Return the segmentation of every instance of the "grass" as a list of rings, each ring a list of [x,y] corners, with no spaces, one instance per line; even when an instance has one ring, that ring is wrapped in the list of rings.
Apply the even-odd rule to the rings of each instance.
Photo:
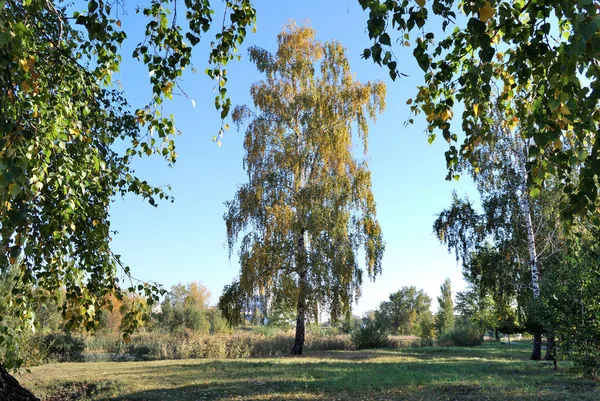
[[[600,390],[595,383],[575,376],[566,364],[562,363],[556,373],[548,363],[528,361],[529,346],[510,346],[496,344],[469,348],[446,348],[438,347],[385,350],[312,352],[301,357],[255,358],[230,360],[216,359],[118,363],[111,362],[54,364],[36,367],[18,377],[23,384],[47,401],[72,400],[143,400],[147,401],[246,400],[392,400],[404,399],[429,400],[600,400]]]

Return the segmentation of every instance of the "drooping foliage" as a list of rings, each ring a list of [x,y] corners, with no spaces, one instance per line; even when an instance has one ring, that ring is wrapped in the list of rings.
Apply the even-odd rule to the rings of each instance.
[[[531,158],[527,168],[530,192],[535,196],[549,177],[556,177],[566,198],[562,212],[566,222],[570,222],[574,214],[593,213],[598,195],[598,176],[600,172],[600,144],[596,139],[600,121],[600,72],[597,61],[600,50],[600,11],[593,1],[570,1],[481,0],[466,2],[450,0],[401,0],[359,0],[361,6],[369,11],[367,27],[373,46],[365,50],[363,56],[388,67],[391,77],[395,79],[402,69],[396,57],[401,55],[396,46],[412,46],[413,55],[424,73],[425,83],[419,87],[411,107],[414,114],[424,114],[430,142],[440,131],[450,147],[446,153],[449,180],[461,173],[465,161],[475,166],[478,148],[489,143],[493,123],[492,112],[498,102],[511,111],[510,125],[519,125],[522,137],[530,140],[528,153]],[[461,103],[464,107],[458,126],[465,136],[459,147],[459,130],[452,121],[453,113]],[[440,25],[444,32],[438,36]]]
[[[11,279],[9,296],[2,299],[2,309],[9,311],[0,315],[0,349],[11,349],[22,331],[33,327],[35,303],[63,294],[61,309],[70,327],[95,328],[108,294],[119,294],[119,287],[134,285],[118,276],[119,258],[111,252],[110,202],[116,197],[131,193],[142,196],[155,206],[156,200],[170,197],[135,174],[129,163],[137,156],[161,155],[171,164],[176,158],[173,137],[178,133],[173,118],[162,114],[161,103],[177,92],[183,70],[190,66],[192,49],[212,24],[213,10],[208,1],[181,2],[177,21],[177,1],[153,0],[139,10],[147,19],[143,41],[136,46],[133,56],[148,67],[153,96],[145,107],[131,109],[122,90],[112,81],[122,62],[122,46],[128,37],[121,19],[127,12],[124,2],[105,2],[93,0],[82,2],[27,0],[0,1],[0,250],[0,273],[4,279],[10,270],[19,272]],[[225,116],[229,109],[225,86],[224,66],[244,39],[246,27],[254,21],[255,12],[248,0],[226,1],[222,29],[209,56],[209,75],[219,82],[217,107]],[[125,334],[131,333],[145,313],[145,307],[133,307],[124,319]],[[134,287],[152,302],[157,300],[159,288],[152,283],[140,283]],[[19,366],[19,362],[3,351],[2,364],[7,367]],[[123,276],[129,276],[129,269],[121,265]]]
[[[333,322],[350,313],[352,303],[360,294],[363,272],[357,259],[357,249],[363,247],[367,274],[373,279],[381,270],[381,259],[384,247],[380,226],[376,220],[375,207],[367,161],[356,157],[353,147],[353,129],[355,125],[365,154],[367,150],[368,120],[373,118],[384,108],[385,86],[379,82],[361,84],[352,74],[342,46],[338,42],[320,43],[314,39],[314,29],[288,24],[278,36],[278,51],[274,54],[259,48],[250,48],[250,58],[266,78],[250,88],[255,110],[247,106],[237,107],[233,115],[235,122],[241,125],[246,122],[244,166],[248,174],[248,182],[241,186],[232,201],[228,202],[225,216],[230,252],[240,238],[240,257],[241,267],[239,281],[226,289],[222,303],[237,307],[239,300],[230,296],[234,294],[248,297],[266,294],[270,300],[295,300],[299,316],[318,316],[319,310],[327,310]]]

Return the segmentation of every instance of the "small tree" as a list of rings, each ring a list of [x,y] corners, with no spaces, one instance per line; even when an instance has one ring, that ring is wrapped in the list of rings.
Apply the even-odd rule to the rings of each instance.
[[[454,327],[454,308],[452,298],[451,283],[448,277],[440,287],[441,292],[441,296],[437,298],[438,300],[438,311],[436,315],[436,321],[435,325],[438,333],[438,336],[448,332]]]

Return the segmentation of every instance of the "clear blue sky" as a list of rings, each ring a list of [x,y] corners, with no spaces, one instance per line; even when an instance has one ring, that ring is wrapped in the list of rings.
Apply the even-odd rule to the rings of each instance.
[[[400,58],[399,69],[410,76],[393,83],[384,70],[360,58],[363,49],[370,45],[365,29],[366,16],[355,0],[279,1],[255,1],[258,14],[257,33],[249,35],[242,49],[243,60],[228,66],[228,88],[234,104],[250,103],[249,88],[260,77],[245,56],[248,44],[276,51],[276,36],[286,21],[293,19],[299,22],[309,19],[320,41],[337,40],[345,46],[353,70],[361,81],[381,79],[388,85],[387,109],[370,129],[369,153],[375,199],[386,244],[382,274],[374,282],[365,282],[362,296],[355,308],[355,315],[375,308],[392,292],[411,284],[423,289],[435,300],[441,283],[447,277],[451,278],[454,291],[464,289],[460,265],[432,235],[432,225],[436,214],[449,205],[453,189],[476,200],[476,193],[469,177],[464,176],[457,182],[444,181],[446,143],[440,140],[429,146],[425,133],[423,116],[416,116],[415,125],[403,126],[410,115],[406,100],[415,95],[415,87],[422,82],[422,73],[412,56],[412,48],[395,47]],[[113,248],[131,268],[135,277],[160,282],[167,288],[179,282],[201,281],[211,292],[215,304],[224,285],[229,283],[240,272],[236,254],[230,259],[225,244],[224,201],[232,198],[237,187],[247,179],[242,167],[242,132],[227,131],[220,149],[210,140],[220,127],[220,121],[213,104],[212,83],[204,74],[210,36],[206,36],[201,46],[195,50],[195,66],[201,73],[184,75],[184,89],[196,103],[195,109],[190,100],[180,97],[167,104],[167,110],[173,113],[183,134],[175,140],[180,158],[172,169],[160,158],[139,161],[134,165],[138,174],[155,185],[171,184],[175,203],[162,202],[155,209],[136,196],[115,200],[111,211],[113,228],[119,232],[113,239]],[[133,106],[140,107],[151,97],[144,65],[125,58],[119,79]],[[140,38],[135,36],[143,31],[143,18],[133,12],[134,4],[130,3],[129,15],[122,17],[122,26],[131,38],[124,44],[124,54],[129,55]],[[218,12],[214,21],[221,21]]]

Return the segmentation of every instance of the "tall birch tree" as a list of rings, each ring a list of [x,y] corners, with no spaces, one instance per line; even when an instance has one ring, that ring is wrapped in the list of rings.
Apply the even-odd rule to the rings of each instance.
[[[452,208],[441,213],[433,227],[441,241],[446,243],[450,249],[455,249],[465,264],[467,274],[472,282],[478,281],[490,290],[499,292],[497,302],[511,294],[520,298],[519,304],[540,303],[540,261],[554,257],[560,245],[558,207],[562,195],[552,187],[552,181],[547,181],[542,193],[539,189],[528,190],[527,164],[529,160],[530,141],[521,135],[521,127],[510,114],[499,107],[491,111],[490,118],[494,123],[488,133],[489,141],[473,152],[471,163],[468,167],[482,198],[484,214],[477,214],[468,202],[454,199]],[[529,326],[535,336],[531,360],[541,360],[541,330],[535,316],[528,316]],[[499,262],[488,263],[492,254]],[[477,260],[473,260],[473,254],[477,254]],[[486,273],[481,273],[486,269],[493,269]],[[489,244],[496,248],[490,251]]]
[[[226,305],[239,305],[240,297],[250,297],[254,294],[275,299],[295,300],[297,314],[295,342],[291,354],[302,354],[306,320],[326,310],[334,321],[350,313],[353,300],[360,296],[363,272],[358,259],[358,250],[364,250],[366,273],[371,279],[380,273],[384,244],[380,226],[376,218],[376,206],[371,187],[371,177],[366,158],[369,120],[373,120],[384,109],[386,88],[382,82],[359,83],[352,73],[342,45],[336,42],[321,43],[315,40],[315,31],[308,27],[300,27],[290,22],[278,36],[278,51],[274,54],[257,47],[249,49],[250,58],[265,79],[252,85],[251,92],[255,111],[247,106],[236,107],[232,118],[239,126],[246,123],[244,166],[248,175],[248,182],[241,186],[232,201],[226,203],[228,210],[225,215],[230,254],[240,238],[240,257],[241,267],[239,281],[232,286],[235,291],[225,291],[220,303],[225,316],[232,316]],[[355,137],[359,139],[363,158],[357,158],[353,149]]]

